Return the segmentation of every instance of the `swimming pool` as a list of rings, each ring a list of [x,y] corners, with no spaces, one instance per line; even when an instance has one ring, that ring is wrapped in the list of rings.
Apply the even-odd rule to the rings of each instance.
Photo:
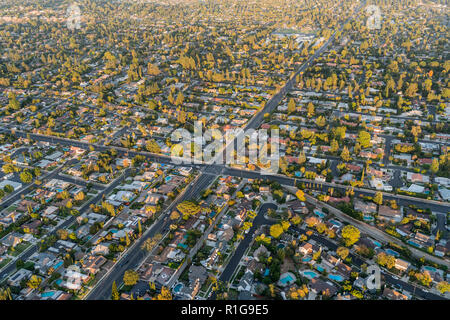
[[[386,249],[385,251],[387,254],[395,257],[399,257],[400,255],[399,253],[391,249]]]
[[[324,268],[322,266],[318,265],[315,266],[315,267],[319,272],[323,272],[324,270]]]
[[[315,272],[311,270],[306,270],[308,271],[303,271],[302,275],[303,273],[303,277],[304,276],[309,279],[312,279],[318,276],[319,275]]]
[[[429,271],[434,273],[438,270],[436,268],[429,266],[423,266],[423,268],[424,270]]]
[[[375,243],[375,246],[380,247],[383,245],[379,242],[375,240],[371,240],[374,245]]]
[[[270,272],[269,268],[266,268],[264,273],[264,277],[268,276],[270,273]]]
[[[329,220],[330,224],[331,222],[332,224],[337,226],[340,227],[342,226],[342,223],[338,221],[331,219],[333,220]]]
[[[176,284],[173,290],[174,293],[179,293],[182,289],[184,286],[182,283],[178,283],[177,286]]]
[[[419,244],[411,240],[408,240],[407,243],[414,246],[418,248],[419,248],[423,247]]]
[[[304,262],[308,262],[312,260],[312,257],[306,256],[308,257],[305,257],[301,260]]]
[[[46,298],[51,297],[55,294],[55,291],[46,291],[48,292],[43,292],[41,295],[42,298]]]
[[[332,280],[340,282],[343,281],[343,277],[341,275],[337,275],[331,274],[327,276],[329,277],[328,278]]]
[[[288,273],[285,275],[281,278],[280,277],[280,282],[284,285],[285,285],[289,283],[291,283],[295,281],[294,277],[289,273]]]
[[[369,215],[364,215],[363,219],[366,221],[373,221],[374,219],[374,217]]]
[[[313,211],[314,213],[315,214],[321,218],[324,218],[325,216],[326,215],[322,212],[316,209]]]

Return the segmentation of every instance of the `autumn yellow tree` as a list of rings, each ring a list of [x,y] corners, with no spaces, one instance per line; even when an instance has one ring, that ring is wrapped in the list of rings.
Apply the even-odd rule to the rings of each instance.
[[[342,231],[341,235],[345,245],[346,246],[348,247],[352,245],[358,241],[360,236],[360,230],[355,227],[351,225],[346,225],[342,230]]]
[[[351,160],[350,154],[348,149],[345,145],[341,153],[341,157],[343,161],[347,162]]]
[[[284,231],[283,228],[283,226],[279,224],[275,224],[270,227],[270,234],[273,238],[277,238],[276,239],[280,237]]]
[[[378,205],[382,205],[383,203],[383,196],[382,192],[378,191],[379,192],[376,192],[374,197],[373,199],[374,203],[376,203]]]

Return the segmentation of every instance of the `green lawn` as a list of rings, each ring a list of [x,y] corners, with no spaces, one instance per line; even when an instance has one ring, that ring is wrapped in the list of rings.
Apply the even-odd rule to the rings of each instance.
[[[10,213],[17,209],[17,205],[12,205],[5,210],[9,213]]]
[[[13,250],[10,248],[8,253],[13,256],[17,256],[23,252],[27,248],[32,244],[28,242],[23,242],[15,246]]]
[[[13,258],[7,258],[0,262],[0,269],[7,265],[12,259]]]

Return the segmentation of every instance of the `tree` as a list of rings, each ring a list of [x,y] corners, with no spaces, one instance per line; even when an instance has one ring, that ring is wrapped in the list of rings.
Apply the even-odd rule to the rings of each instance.
[[[83,201],[85,199],[85,195],[83,191],[81,191],[75,195],[74,198],[75,201]]]
[[[152,140],[147,141],[146,145],[146,149],[148,152],[155,153],[160,153],[161,149],[161,148],[156,141],[152,139]]]
[[[301,201],[306,201],[306,199],[303,191],[299,189],[296,193],[297,198]]]
[[[139,280],[139,276],[137,272],[133,270],[126,270],[123,277],[124,284],[127,286],[134,286],[138,281]]]
[[[343,260],[345,260],[349,253],[349,249],[345,247],[340,246],[340,247],[337,248],[336,252],[339,257]]]
[[[295,102],[293,98],[291,98],[288,103],[288,113],[292,113],[296,111],[296,106]]]
[[[382,205],[383,203],[383,196],[382,192],[378,191],[379,192],[376,192],[374,197],[373,199],[374,203],[379,204],[377,205]]]
[[[175,210],[173,211],[172,212],[170,216],[171,221],[172,220],[176,220],[180,218],[180,214]]]
[[[113,300],[119,300],[120,296],[118,291],[117,288],[116,282],[114,281],[112,285],[112,289],[111,298]]]
[[[297,224],[301,223],[302,220],[300,216],[299,215],[295,215],[295,216],[291,218],[291,223],[294,225],[299,225]]]
[[[345,145],[341,153],[341,157],[343,161],[347,162],[351,160],[350,154],[348,149]]]
[[[351,246],[359,240],[360,234],[360,230],[355,227],[351,225],[347,225],[342,229],[342,233],[341,233],[345,246],[349,247],[350,246]]]
[[[370,147],[370,143],[371,137],[370,133],[369,133],[365,131],[359,131],[358,138],[357,140],[360,145],[363,149]]]
[[[270,227],[270,235],[274,238],[279,238],[284,231],[283,228],[283,226],[279,224],[275,224]]]
[[[14,188],[10,185],[8,184],[4,186],[4,191],[9,194],[10,193],[14,191]]]
[[[142,244],[142,249],[147,251],[150,252],[151,252],[158,242],[162,239],[162,235],[158,233],[153,237],[146,240],[145,241],[143,245]]]
[[[315,108],[313,104],[314,103],[309,102],[307,106],[307,114],[308,118],[312,118],[310,117],[314,116],[315,112]]]
[[[20,102],[17,100],[16,95],[14,92],[10,92],[8,96],[9,96],[9,103],[8,108],[13,110],[15,111],[20,109]]]
[[[299,165],[301,165],[306,162],[306,157],[304,152],[302,151],[299,156],[298,161]]]
[[[183,219],[187,220],[191,216],[193,216],[200,212],[201,208],[200,206],[191,201],[183,201],[183,202],[177,205],[177,208],[183,216]]]
[[[331,141],[330,148],[330,152],[333,153],[337,152],[339,150],[339,146],[338,142],[334,139]]]
[[[450,284],[446,281],[442,281],[438,283],[437,288],[440,292],[442,294],[446,294],[444,293],[450,292]]]
[[[19,169],[17,168],[13,165],[9,163],[7,163],[2,166],[2,171],[6,174],[13,173],[17,171]]]
[[[139,238],[142,234],[142,229],[141,220],[138,220],[138,232]]]
[[[279,224],[282,226],[284,232],[288,230],[290,226],[290,223],[287,221],[283,221]]]
[[[27,184],[32,182],[33,178],[33,176],[26,168],[24,171],[20,173],[20,178],[22,182]]]
[[[39,288],[40,284],[41,284],[42,280],[41,278],[35,275],[33,275],[27,283],[28,287],[32,289],[36,289]]]
[[[437,158],[433,158],[432,163],[430,169],[434,175],[435,174],[439,171],[439,162]]]
[[[0,301],[12,300],[11,292],[9,287],[5,289],[1,289],[0,287]]]
[[[340,140],[343,140],[345,138],[346,132],[346,127],[344,126],[339,126],[341,127],[336,127],[334,130],[335,137]]]
[[[155,300],[172,300],[172,295],[169,289],[163,286],[161,289],[161,291],[155,298]]]
[[[177,97],[175,101],[175,105],[178,106],[182,104],[183,104],[184,100],[184,96],[182,92],[179,92],[177,95]]]
[[[316,125],[319,127],[324,127],[326,125],[326,121],[324,117],[321,114],[316,120]]]
[[[65,229],[58,229],[56,233],[59,239],[64,240],[66,240],[68,238],[69,234],[69,232]]]
[[[149,75],[156,76],[160,74],[160,70],[159,70],[158,66],[153,65],[152,63],[148,63],[147,70],[147,72]]]

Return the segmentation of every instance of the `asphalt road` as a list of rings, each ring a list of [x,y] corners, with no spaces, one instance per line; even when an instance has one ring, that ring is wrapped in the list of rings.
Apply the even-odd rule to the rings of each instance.
[[[193,197],[199,195],[202,190],[208,187],[210,183],[214,182],[215,177],[207,174],[201,174],[195,182],[191,182],[179,196],[178,198],[173,201],[165,211],[165,214],[162,214],[143,235],[126,252],[119,262],[115,264],[109,272],[94,288],[86,297],[85,299],[92,300],[101,300],[110,299],[111,295],[111,290],[113,282],[115,281],[118,287],[123,281],[123,275],[126,270],[133,269],[135,268],[147,258],[148,254],[142,247],[143,243],[148,239],[153,237],[159,233],[165,233],[169,228],[171,221],[167,217],[177,204],[185,200],[189,200]]]
[[[441,296],[425,291],[418,287],[414,286],[411,284],[395,278],[390,274],[384,271],[382,275],[384,278],[385,283],[388,283],[392,285],[400,285],[404,289],[412,293],[416,296],[423,299],[432,300],[447,300]],[[323,246],[328,248],[333,251],[337,251],[338,245],[326,238],[320,236],[314,233],[309,237]],[[351,252],[348,255],[352,258],[352,262],[360,268],[362,264],[367,263],[360,257]],[[300,234],[305,234],[306,230],[300,228],[296,228],[290,227],[294,230]]]
[[[350,187],[348,186],[325,182],[320,182],[312,180],[296,178],[292,178],[280,175],[263,175],[257,171],[244,170],[235,168],[228,168],[224,170],[224,175],[236,176],[251,179],[260,179],[274,181],[286,186],[295,186],[295,183],[302,182],[322,186],[324,191],[328,188],[333,188],[345,191]],[[383,199],[396,199],[400,205],[408,205],[410,204],[415,205],[421,208],[430,208],[431,211],[447,213],[450,209],[450,204],[448,203],[411,197],[402,195],[398,195],[387,193],[383,193]],[[355,196],[360,194],[373,196],[377,191],[375,190],[358,188],[354,188]]]
[[[33,183],[31,183],[20,189],[17,193],[13,193],[10,197],[2,201],[0,207],[0,211],[6,208],[21,198],[21,196],[27,194],[33,188],[37,186]],[[45,175],[39,176],[39,180],[43,181],[44,180],[48,180],[53,178],[57,176],[62,169],[66,164],[57,168],[51,172]],[[68,164],[72,164],[76,162],[76,160],[71,160],[66,163]]]
[[[222,273],[219,279],[224,282],[229,281],[231,278],[238,265],[253,239],[255,231],[262,225],[272,225],[274,222],[265,218],[265,214],[267,213],[268,209],[277,209],[277,205],[270,203],[264,203],[260,208],[257,215],[254,220],[252,226],[249,231],[245,236],[238,246],[229,262]]]
[[[260,226],[265,225],[271,225],[275,222],[265,219],[265,215],[269,209],[277,210],[277,205],[270,203],[264,203],[260,208],[257,215],[254,220],[252,226],[247,233],[234,252],[232,257],[226,266],[219,278],[219,280],[225,283],[231,280],[232,276],[240,262],[244,254],[250,245],[254,238],[254,233]],[[211,300],[216,300],[216,293],[212,291],[212,293],[208,299]]]
[[[80,214],[86,213],[90,209],[90,205],[98,202],[102,199],[103,195],[106,195],[113,191],[115,187],[121,183],[129,174],[129,168],[117,179],[109,185],[109,186],[85,203],[79,210]],[[38,251],[38,245],[35,244],[26,249],[18,258],[24,261],[25,261],[36,252]],[[57,230],[57,229],[66,228],[75,222],[76,218],[72,216],[66,220],[46,236],[55,235]],[[0,273],[0,280],[10,273],[16,269],[15,262],[4,267]]]

